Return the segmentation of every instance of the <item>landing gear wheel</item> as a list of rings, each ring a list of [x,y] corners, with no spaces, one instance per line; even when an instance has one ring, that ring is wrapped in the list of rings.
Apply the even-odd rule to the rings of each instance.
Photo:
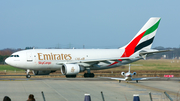
[[[66,78],[76,78],[76,75],[66,75]]]
[[[88,74],[86,73],[84,73],[84,77],[88,77]]]
[[[31,75],[28,74],[27,76],[26,74],[26,78],[31,78]]]
[[[121,80],[119,80],[119,83],[121,83]]]
[[[94,73],[84,73],[84,77],[87,78],[94,78]]]
[[[90,77],[94,78],[92,77],[94,77],[94,73],[90,73]]]
[[[138,83],[138,80],[136,80],[136,83]]]

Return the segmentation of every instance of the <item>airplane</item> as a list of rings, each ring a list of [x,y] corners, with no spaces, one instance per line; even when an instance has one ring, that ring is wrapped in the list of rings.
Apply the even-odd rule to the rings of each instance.
[[[153,77],[139,78],[132,78],[133,74],[134,76],[138,74],[135,72],[131,73],[130,70],[130,63],[129,66],[129,71],[127,73],[123,72],[121,72],[121,75],[125,77],[124,78],[120,78],[108,77],[100,77],[103,78],[107,78],[112,79],[119,80],[119,84],[121,81],[128,81],[126,82],[131,81],[136,81],[137,84],[139,80],[144,80],[153,79],[157,78],[156,79],[160,77]]]
[[[12,66],[18,68],[26,70],[27,75],[25,76],[28,78],[32,77],[31,76],[29,72],[32,71],[34,75],[49,75],[49,74],[58,70],[62,70],[60,72],[68,78],[75,78],[78,73],[83,72],[87,69],[87,73],[84,73],[84,77],[94,77],[94,73],[91,73],[90,70],[98,70],[112,68],[120,66],[131,63],[137,61],[141,59],[146,59],[147,56],[157,53],[169,51],[170,50],[159,50],[151,49],[152,44],[160,22],[161,18],[159,17],[151,17],[135,36],[127,45],[118,49],[36,49],[22,50],[14,53],[8,57],[5,61],[7,64]]]

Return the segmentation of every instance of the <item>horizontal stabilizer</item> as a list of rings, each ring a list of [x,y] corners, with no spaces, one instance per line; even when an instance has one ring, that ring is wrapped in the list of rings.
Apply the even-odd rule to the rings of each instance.
[[[171,50],[155,50],[151,49],[151,50],[139,52],[139,55],[142,56],[142,55],[151,54],[164,52],[173,51]]]

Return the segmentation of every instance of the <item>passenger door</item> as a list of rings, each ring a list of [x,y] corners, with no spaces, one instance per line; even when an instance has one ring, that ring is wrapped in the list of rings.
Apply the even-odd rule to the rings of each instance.
[[[33,62],[33,57],[32,53],[28,53],[27,51],[26,55],[27,59],[27,62]]]

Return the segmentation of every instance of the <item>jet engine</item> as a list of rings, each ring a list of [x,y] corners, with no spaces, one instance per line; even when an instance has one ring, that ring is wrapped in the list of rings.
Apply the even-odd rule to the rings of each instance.
[[[61,69],[61,73],[64,75],[75,75],[82,71],[86,70],[85,69],[77,64],[64,64]]]
[[[138,73],[134,72],[133,71],[133,75],[136,75]]]
[[[123,72],[121,72],[121,75],[124,76],[126,74]]]
[[[35,75],[48,75],[53,72],[56,72],[54,71],[50,71],[52,70],[47,71],[43,70],[45,71],[38,71],[34,70],[33,73]]]

